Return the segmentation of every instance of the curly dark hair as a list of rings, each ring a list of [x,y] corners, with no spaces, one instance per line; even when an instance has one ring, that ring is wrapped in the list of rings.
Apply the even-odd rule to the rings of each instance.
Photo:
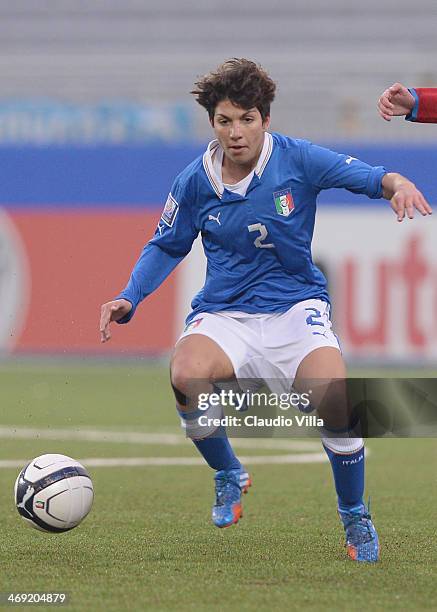
[[[270,116],[270,106],[275,96],[276,85],[264,69],[254,62],[243,58],[233,58],[224,62],[214,71],[207,74],[195,83],[196,89],[190,92],[196,97],[197,102],[207,110],[209,117],[212,123],[217,104],[222,101],[228,99],[237,106],[244,109],[257,108],[261,115],[263,121]]]

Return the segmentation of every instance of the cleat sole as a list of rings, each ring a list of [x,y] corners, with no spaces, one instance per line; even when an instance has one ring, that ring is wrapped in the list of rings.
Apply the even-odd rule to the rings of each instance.
[[[375,555],[375,551],[369,551],[366,557],[362,556],[361,559],[357,550],[355,546],[351,545],[347,545],[347,554],[350,559],[357,562],[366,563],[374,563],[378,562],[379,558],[380,551],[379,544]]]
[[[348,545],[347,548],[347,554],[352,560],[356,560],[357,558],[357,551],[355,547],[351,545]]]
[[[232,521],[226,524],[220,525],[216,525],[217,527],[222,528],[227,528],[232,526],[233,525],[238,523],[239,519],[243,518],[242,517],[242,507],[240,503],[233,508],[233,514],[234,516]]]

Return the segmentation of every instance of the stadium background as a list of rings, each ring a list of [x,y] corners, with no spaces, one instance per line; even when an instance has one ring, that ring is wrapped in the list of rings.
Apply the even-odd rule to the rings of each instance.
[[[131,325],[115,330],[113,342],[101,347],[97,327],[99,305],[115,296],[124,285],[141,248],[153,232],[174,176],[203,149],[211,135],[205,113],[188,94],[195,78],[230,56],[247,56],[263,64],[278,82],[278,96],[272,108],[273,129],[298,137],[303,137],[410,176],[433,204],[437,204],[435,126],[411,125],[402,120],[384,124],[375,111],[376,98],[394,80],[417,86],[437,83],[434,60],[437,45],[434,27],[437,10],[432,1],[411,5],[404,1],[368,2],[365,9],[352,2],[284,2],[239,4],[165,0],[161,2],[42,2],[21,0],[12,4],[0,1],[1,94],[0,107],[0,293],[3,315],[0,322],[0,349],[3,357],[25,355],[167,355],[180,331],[194,291],[203,284],[204,265],[199,247],[140,310]],[[375,202],[333,190],[321,197],[313,254],[328,275],[337,330],[349,363],[432,365],[437,361],[436,325],[434,315],[437,293],[435,219],[426,219],[397,225],[384,200]]]
[[[381,563],[366,568],[346,561],[329,465],[317,439],[233,439],[236,450],[253,475],[254,486],[244,504],[245,518],[235,529],[216,530],[209,524],[213,490],[210,470],[181,433],[168,380],[168,355],[188,312],[190,298],[203,281],[204,263],[199,245],[152,297],[144,303],[129,326],[114,326],[112,342],[100,345],[98,327],[100,304],[116,295],[124,285],[141,248],[153,232],[174,177],[212,138],[205,113],[188,95],[195,78],[232,56],[252,58],[265,66],[279,85],[272,111],[272,129],[310,140],[410,176],[436,208],[437,126],[381,121],[376,112],[376,98],[395,80],[410,86],[437,85],[437,6],[434,0],[370,0],[242,1],[183,0],[0,0],[0,522],[1,538],[0,607],[5,591],[68,591],[71,610],[247,610],[435,610],[437,551],[435,544],[435,502],[437,449],[434,438],[368,440],[367,487],[382,544]],[[436,216],[398,224],[385,201],[373,201],[336,190],[321,195],[313,254],[328,276],[336,328],[353,375],[435,376],[437,360],[437,269]],[[55,451],[80,459],[91,473],[96,493],[93,510],[79,528],[55,538],[25,528],[13,505],[12,492],[17,473],[31,458]]]

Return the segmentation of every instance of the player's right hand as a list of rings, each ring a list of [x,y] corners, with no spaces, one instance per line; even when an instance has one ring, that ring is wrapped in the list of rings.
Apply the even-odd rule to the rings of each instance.
[[[101,340],[102,344],[106,342],[111,338],[110,325],[111,321],[117,321],[121,319],[130,312],[132,308],[132,304],[128,301],[124,299],[119,299],[103,304],[101,307],[100,328]]]
[[[378,101],[377,108],[381,117],[387,121],[390,121],[393,116],[401,116],[409,114],[413,108],[415,100],[413,96],[406,87],[399,83],[395,83],[383,92]]]

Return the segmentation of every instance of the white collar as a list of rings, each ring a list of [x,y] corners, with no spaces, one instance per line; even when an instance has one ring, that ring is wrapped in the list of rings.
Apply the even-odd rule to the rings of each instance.
[[[203,156],[203,165],[208,178],[214,190],[220,199],[223,195],[224,189],[223,183],[221,177],[217,176],[213,166],[212,158],[216,150],[220,145],[217,139],[213,139],[209,144]],[[254,171],[256,175],[260,178],[270,158],[273,147],[273,139],[270,133],[265,132],[264,139],[264,144]]]

